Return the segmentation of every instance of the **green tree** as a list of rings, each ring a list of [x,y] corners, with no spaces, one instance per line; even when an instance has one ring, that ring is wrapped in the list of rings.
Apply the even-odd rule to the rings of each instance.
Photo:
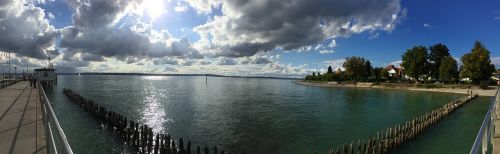
[[[403,66],[405,70],[406,74],[407,74],[411,77],[417,81],[420,76],[425,75],[426,75],[426,66],[428,66],[427,55],[427,51],[426,47],[422,46],[416,46],[412,48],[407,50],[402,56],[402,62],[401,66]]]
[[[471,79],[473,83],[478,83],[482,80],[486,80],[490,78],[495,70],[495,68],[493,64],[491,64],[490,55],[489,56],[490,53],[481,42],[477,41],[476,41],[473,48],[470,53],[464,54],[461,58],[461,60],[463,64],[463,69],[461,73],[462,77]]]
[[[450,56],[449,51],[449,50],[446,45],[440,43],[429,47],[430,53],[428,59],[429,57],[429,73],[431,76],[432,77],[438,80],[439,80],[440,74],[439,76],[440,70],[440,68],[442,59],[448,56]]]
[[[458,70],[458,68],[456,60],[450,56],[443,57],[440,62],[442,63],[441,64],[439,68],[439,77],[440,81],[447,82],[452,82],[458,80],[459,75]]]
[[[331,66],[328,66],[327,74],[328,73],[333,73],[333,70]]]
[[[316,76],[315,72],[313,71],[312,75],[313,77]]]
[[[379,73],[381,78],[389,79],[387,78],[389,78],[389,74],[387,70],[388,69],[383,68],[379,70],[381,71],[377,73]]]
[[[373,67],[371,66],[371,62],[368,60],[366,60],[365,65],[365,76],[363,77],[368,78],[373,75]]]
[[[384,68],[380,67],[376,67],[374,68],[373,69],[373,76],[374,76],[376,80],[380,80],[383,76],[381,72],[383,72],[381,71],[387,72]]]
[[[358,57],[352,56],[354,57],[347,57],[345,63],[344,61],[343,66],[346,70],[345,71],[347,76],[350,76],[352,80],[358,81],[366,76],[366,65],[367,61],[363,58],[362,57]]]

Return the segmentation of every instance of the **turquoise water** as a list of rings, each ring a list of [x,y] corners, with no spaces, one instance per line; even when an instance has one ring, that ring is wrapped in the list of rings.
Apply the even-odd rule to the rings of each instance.
[[[69,88],[85,97],[93,100],[129,118],[152,127],[155,132],[169,133],[175,138],[183,137],[192,140],[194,145],[207,145],[220,147],[230,152],[263,153],[326,153],[328,148],[376,134],[376,131],[384,129],[431,110],[462,96],[458,94],[437,93],[393,90],[337,88],[325,88],[296,85],[289,80],[232,78],[222,77],[189,77],[131,76],[58,76],[58,84],[48,95],[54,103],[55,111],[75,153],[131,153],[115,134],[104,128],[91,116],[69,101],[62,93],[62,88]],[[490,97],[480,97],[428,130],[424,135],[398,149],[393,153],[468,153],[486,112]]]

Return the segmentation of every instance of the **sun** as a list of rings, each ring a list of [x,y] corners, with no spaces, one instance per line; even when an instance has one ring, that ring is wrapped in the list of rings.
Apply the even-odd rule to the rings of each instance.
[[[148,14],[153,20],[157,18],[162,15],[165,11],[164,9],[164,5],[163,0],[146,0],[143,2],[143,6],[145,10]]]

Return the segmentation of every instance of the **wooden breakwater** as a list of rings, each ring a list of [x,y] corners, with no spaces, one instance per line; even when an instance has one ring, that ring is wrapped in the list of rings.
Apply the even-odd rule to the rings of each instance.
[[[179,140],[172,139],[169,134],[155,133],[152,130],[148,125],[138,123],[128,119],[124,116],[111,110],[106,109],[106,107],[100,105],[91,100],[83,98],[83,97],[69,89],[63,89],[63,93],[73,102],[77,104],[86,111],[90,112],[94,117],[110,126],[122,139],[125,143],[130,146],[139,153],[166,154],[202,154],[202,152],[205,154],[224,154],[224,150],[218,151],[217,147],[210,148],[204,145],[203,152],[200,146],[196,146],[196,149],[192,149],[193,145],[189,140],[185,143],[183,138],[179,138]]]
[[[357,142],[352,142],[341,145],[337,149],[332,148],[329,150],[329,154],[352,154],[356,153],[371,154],[376,154],[385,153],[396,148],[406,142],[410,141],[419,135],[427,128],[428,128],[439,121],[443,119],[448,115],[470,101],[478,95],[469,95],[459,99],[446,104],[423,115],[412,119],[407,121],[402,124],[391,127],[386,129],[387,130],[377,132],[375,136],[370,136],[363,140],[357,140]]]

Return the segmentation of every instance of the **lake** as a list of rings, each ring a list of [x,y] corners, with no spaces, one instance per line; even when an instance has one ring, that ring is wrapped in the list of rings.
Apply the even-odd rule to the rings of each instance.
[[[191,140],[194,145],[202,145],[217,146],[231,153],[314,153],[327,153],[328,148],[374,135],[379,131],[425,113],[464,95],[458,94],[397,90],[311,87],[294,84],[291,80],[218,77],[190,76],[124,76],[104,75],[90,76],[58,75],[58,84],[53,90],[47,90],[48,98],[54,103],[53,107],[75,153],[132,153],[116,134],[108,129],[104,129],[94,117],[69,101],[62,92],[62,88],[69,88],[85,97],[94,101],[137,122],[149,125],[156,132],[169,133],[175,139],[182,137],[186,140]],[[391,153],[468,153],[473,143],[492,97],[480,97],[425,131],[423,135]]]

